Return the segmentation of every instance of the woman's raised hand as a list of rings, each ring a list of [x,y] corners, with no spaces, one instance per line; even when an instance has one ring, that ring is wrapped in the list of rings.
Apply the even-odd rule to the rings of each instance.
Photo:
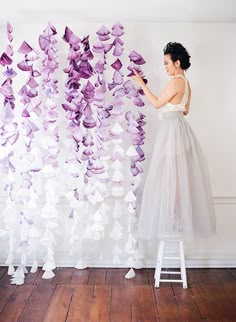
[[[133,69],[133,72],[135,75],[131,77],[138,83],[138,85],[141,87],[145,85],[145,83],[143,79],[135,69]]]

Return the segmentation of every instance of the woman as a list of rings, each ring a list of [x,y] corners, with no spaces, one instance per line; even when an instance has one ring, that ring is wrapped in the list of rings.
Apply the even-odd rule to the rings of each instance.
[[[148,172],[141,196],[142,199],[140,209],[138,209],[139,220],[138,225],[140,238],[146,239],[150,239],[168,236],[180,236],[183,238],[192,238],[197,235],[206,236],[215,232],[215,214],[212,202],[211,190],[207,163],[195,134],[184,116],[189,113],[189,109],[191,97],[191,87],[184,73],[190,66],[190,55],[181,43],[169,42],[164,49],[164,63],[166,71],[171,78],[162,92],[158,97],[153,94],[145,83],[140,75],[134,70],[135,75],[133,78],[143,90],[147,98],[156,109],[162,108],[163,117],[159,127],[153,149],[152,157],[148,166]]]

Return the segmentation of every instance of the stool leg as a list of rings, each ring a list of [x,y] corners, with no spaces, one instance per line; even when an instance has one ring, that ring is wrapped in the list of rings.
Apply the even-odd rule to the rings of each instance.
[[[179,240],[180,256],[181,268],[180,266],[181,272],[181,278],[183,282],[183,288],[187,288],[187,281],[186,272],[185,261],[184,252],[183,241],[181,240]]]
[[[155,287],[159,288],[161,272],[163,256],[164,248],[164,238],[161,238],[158,249],[158,251],[156,265],[154,279],[155,277]]]

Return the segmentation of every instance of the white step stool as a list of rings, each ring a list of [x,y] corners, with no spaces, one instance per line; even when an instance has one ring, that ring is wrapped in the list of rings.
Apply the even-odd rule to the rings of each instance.
[[[155,287],[159,288],[160,282],[179,282],[183,283],[183,288],[187,288],[187,279],[186,274],[185,259],[184,254],[183,241],[179,239],[167,238],[161,238],[158,250],[156,265],[154,279],[155,277]],[[165,243],[168,241],[173,242],[177,242],[179,245],[179,256],[164,256],[164,251]],[[176,259],[180,260],[180,271],[162,271],[162,267],[163,259],[170,260],[176,260]],[[161,279],[161,274],[180,274],[181,278],[179,279]]]

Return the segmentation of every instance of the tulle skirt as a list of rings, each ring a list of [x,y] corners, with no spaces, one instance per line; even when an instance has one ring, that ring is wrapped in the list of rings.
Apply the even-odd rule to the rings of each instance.
[[[140,202],[140,206],[137,210],[138,218],[138,230],[140,238],[148,240],[168,236],[179,236],[183,238],[193,238],[196,236],[208,236],[215,233],[216,226],[215,217],[215,212],[212,200],[212,196],[207,162],[196,137],[194,133],[182,112],[168,112],[163,114],[163,119],[158,130],[150,162],[147,166],[148,170],[144,186],[141,192],[139,192]]]

